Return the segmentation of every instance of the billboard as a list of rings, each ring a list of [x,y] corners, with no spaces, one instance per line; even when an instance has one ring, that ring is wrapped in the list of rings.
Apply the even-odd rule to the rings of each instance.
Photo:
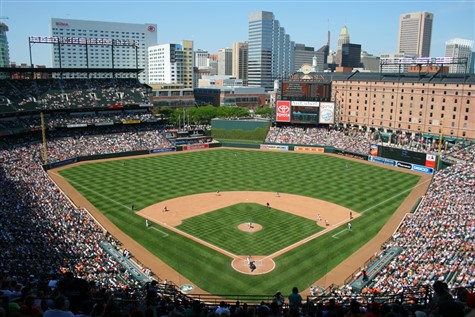
[[[277,100],[276,115],[276,121],[279,122],[290,122],[290,112],[291,110],[290,101],[279,100],[278,102]]]
[[[435,168],[436,166],[436,155],[432,154],[426,154],[425,166],[432,168]]]
[[[319,125],[320,124],[333,124],[334,122],[334,110],[335,108],[334,103],[330,102],[320,102]]]

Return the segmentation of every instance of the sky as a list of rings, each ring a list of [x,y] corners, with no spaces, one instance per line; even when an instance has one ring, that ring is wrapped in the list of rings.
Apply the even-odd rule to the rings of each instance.
[[[327,42],[327,30],[331,32],[331,49],[335,50],[341,28],[346,25],[350,35],[350,43],[362,44],[362,50],[374,55],[397,52],[399,15],[405,13],[425,11],[434,14],[431,48],[431,57],[444,56],[445,42],[450,39],[459,38],[474,40],[475,26],[475,0],[286,0],[261,1],[257,0],[135,0],[0,0],[0,21],[6,24],[9,28],[7,35],[10,51],[10,61],[18,64],[25,63],[29,64],[30,58],[28,37],[33,36],[50,36],[50,19],[55,18],[132,23],[150,23],[157,24],[158,44],[171,43],[178,43],[184,40],[194,40],[194,50],[200,49],[215,53],[222,48],[231,48],[233,42],[246,41],[248,37],[248,21],[250,13],[257,11],[271,11],[293,41],[318,49]],[[51,66],[51,46],[44,44],[33,44],[31,50],[33,64]]]

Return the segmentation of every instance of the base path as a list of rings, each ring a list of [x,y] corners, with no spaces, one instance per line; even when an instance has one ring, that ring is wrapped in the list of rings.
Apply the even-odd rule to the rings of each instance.
[[[232,258],[232,267],[239,272],[246,274],[266,274],[275,268],[274,258],[310,240],[314,239],[361,215],[340,205],[308,197],[291,194],[269,192],[247,191],[231,191],[227,192],[204,193],[180,197],[161,202],[138,211],[137,214],[170,230],[174,231]],[[324,227],[325,229],[307,238],[267,256],[252,255],[256,268],[251,271],[246,255],[236,255],[199,239],[179,230],[175,227],[181,224],[183,220],[205,213],[230,206],[240,203],[254,203],[297,215],[315,221],[316,225]],[[239,225],[240,229],[250,234],[261,229],[264,224],[254,224],[244,223]]]

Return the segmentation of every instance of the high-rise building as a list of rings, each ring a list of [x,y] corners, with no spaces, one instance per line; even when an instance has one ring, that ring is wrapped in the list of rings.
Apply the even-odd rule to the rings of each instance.
[[[354,68],[361,67],[361,45],[359,44],[346,43],[342,45],[341,52],[341,62],[340,66],[345,67],[352,67]]]
[[[432,32],[433,14],[428,12],[416,12],[414,13],[409,13],[400,15],[399,23],[398,52],[419,57],[430,57],[431,36]]]
[[[149,84],[174,84],[181,85],[185,88],[193,88],[193,41],[185,40],[180,44],[163,44],[152,46],[148,48],[149,64]]]
[[[320,71],[318,72],[326,70],[328,67],[328,58],[330,51],[329,46],[330,48],[329,44],[325,44],[327,45],[323,45],[321,48],[317,50],[317,58],[322,61],[320,62],[318,62],[318,68],[321,69],[317,71]],[[320,67],[321,62],[323,63]]]
[[[306,44],[295,44],[294,63],[294,72],[298,70],[305,64],[312,64],[313,58],[314,57],[316,52],[315,53],[314,47],[308,47],[304,45]]]
[[[0,67],[10,67],[9,48],[6,31],[7,33],[9,29],[7,25],[3,23],[0,23]]]
[[[336,64],[341,65],[342,61],[342,48],[343,44],[347,44],[350,43],[350,36],[346,25],[343,26],[338,38],[338,44],[336,54]]]
[[[218,75],[231,75],[232,73],[232,49],[228,48],[223,48],[225,49],[219,49],[218,52]]]
[[[209,55],[208,51],[203,51],[205,50],[198,49],[198,50],[194,52],[194,66],[197,67],[208,67],[209,65]]]
[[[234,42],[232,50],[232,76],[242,80],[244,86],[248,85],[248,42]]]
[[[462,64],[451,64],[449,67],[449,73],[469,73],[470,71],[471,62],[473,46],[474,42],[472,40],[456,38],[445,42],[445,56],[460,59],[466,58],[466,65]]]
[[[263,87],[269,90],[273,89],[275,79],[286,77],[292,73],[294,69],[294,42],[290,41],[290,36],[285,33],[285,30],[275,18],[273,12],[259,11],[250,14],[249,18],[248,49],[249,47],[248,62],[248,85]]]
[[[157,28],[156,24],[138,24],[96,21],[79,20],[52,18],[50,28],[50,35],[56,37],[79,38],[91,39],[124,41],[135,41],[137,44],[137,50],[133,46],[107,45],[94,45],[64,44],[52,46],[52,63],[53,67],[71,68],[137,68],[145,70],[139,76],[139,80],[144,83],[148,82],[147,73],[147,47],[157,44]]]
[[[10,67],[9,50],[9,48],[7,36],[6,32],[9,30],[7,25],[3,23],[0,23],[0,67]],[[0,78],[7,78],[7,74],[5,73],[0,73]]]

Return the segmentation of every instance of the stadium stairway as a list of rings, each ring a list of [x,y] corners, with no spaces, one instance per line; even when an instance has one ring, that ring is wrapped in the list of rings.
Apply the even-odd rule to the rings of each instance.
[[[111,256],[114,260],[123,265],[124,268],[137,280],[144,286],[147,282],[152,282],[152,280],[149,276],[142,272],[139,266],[134,262],[127,258],[108,242],[103,241],[99,244],[101,248]]]
[[[363,280],[363,275],[361,274],[357,275],[349,284],[354,292],[361,292],[366,286],[370,284],[375,277],[379,271],[392,261],[398,254],[402,252],[402,247],[393,247],[383,253],[380,257],[368,265],[366,272],[367,276],[367,280]]]

